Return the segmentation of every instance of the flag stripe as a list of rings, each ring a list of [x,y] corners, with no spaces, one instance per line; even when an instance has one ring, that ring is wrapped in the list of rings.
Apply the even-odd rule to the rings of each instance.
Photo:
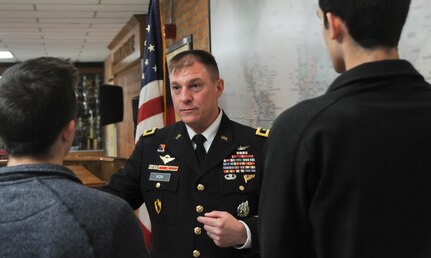
[[[163,100],[162,96],[159,96],[159,97],[149,100],[142,105],[139,109],[138,117],[138,121],[141,121],[163,112],[162,106],[163,104]]]
[[[163,91],[162,86],[163,88],[163,81],[161,80],[153,80],[141,88],[139,99],[139,106],[140,106],[148,100],[151,99],[161,96],[161,94]]]

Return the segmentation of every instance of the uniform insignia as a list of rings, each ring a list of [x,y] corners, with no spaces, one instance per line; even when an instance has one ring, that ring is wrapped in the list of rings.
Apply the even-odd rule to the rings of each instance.
[[[260,127],[259,126],[256,130],[255,134],[259,136],[266,137],[268,137],[270,132],[270,130],[268,129],[264,129]]]
[[[223,135],[221,137],[222,140],[227,141],[228,141],[228,137]]]
[[[156,127],[152,128],[154,129],[146,130],[143,132],[143,136],[148,136],[154,134],[155,134],[155,133],[157,129]]]
[[[165,164],[166,164],[176,159],[174,157],[170,157],[170,155],[166,155],[164,156],[159,156],[163,162]]]
[[[225,174],[228,173],[256,173],[256,171],[255,158],[253,154],[250,154],[246,151],[238,151],[233,156],[232,154],[230,158],[226,159],[223,160],[223,171]]]
[[[177,140],[183,135],[179,134],[174,138]]]
[[[170,171],[174,172],[178,171],[179,167],[178,166],[174,166],[160,165],[149,164],[148,169],[160,171]]]
[[[225,177],[226,180],[235,180],[237,178],[236,174],[226,174]]]
[[[255,178],[255,175],[253,174],[247,174],[243,176],[244,178],[245,183],[249,183],[247,182]]]
[[[154,205],[156,213],[159,214],[160,214],[162,207],[162,203],[158,198],[155,202],[154,200]]]
[[[249,148],[251,146],[242,146],[240,145],[237,149],[237,150],[242,151],[243,151]]]
[[[161,153],[165,152],[165,148],[166,144],[160,144],[158,150],[157,148],[157,152]]]
[[[246,201],[242,203],[237,207],[237,216],[243,218],[247,217],[249,215],[250,209],[248,201]]]
[[[150,174],[149,181],[164,182],[170,182],[171,173],[163,173],[151,172]]]

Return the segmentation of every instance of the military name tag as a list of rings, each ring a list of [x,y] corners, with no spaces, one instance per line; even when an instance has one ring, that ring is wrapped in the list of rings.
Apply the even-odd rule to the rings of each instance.
[[[151,172],[150,175],[149,181],[154,181],[165,182],[169,182],[170,180],[171,174],[167,173],[161,173]]]

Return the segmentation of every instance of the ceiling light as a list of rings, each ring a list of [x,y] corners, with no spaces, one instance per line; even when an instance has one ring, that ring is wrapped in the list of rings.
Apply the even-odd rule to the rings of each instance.
[[[9,51],[0,51],[0,59],[9,59],[14,58],[13,54]]]

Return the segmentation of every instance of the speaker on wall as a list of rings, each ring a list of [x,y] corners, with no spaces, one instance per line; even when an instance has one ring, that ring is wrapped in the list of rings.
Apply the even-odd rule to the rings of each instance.
[[[106,125],[123,121],[123,91],[122,87],[114,85],[101,85],[99,93],[99,101],[100,121],[102,127]]]
[[[139,95],[132,98],[132,110],[133,114],[134,130],[135,135],[136,133],[137,121],[139,105]]]

